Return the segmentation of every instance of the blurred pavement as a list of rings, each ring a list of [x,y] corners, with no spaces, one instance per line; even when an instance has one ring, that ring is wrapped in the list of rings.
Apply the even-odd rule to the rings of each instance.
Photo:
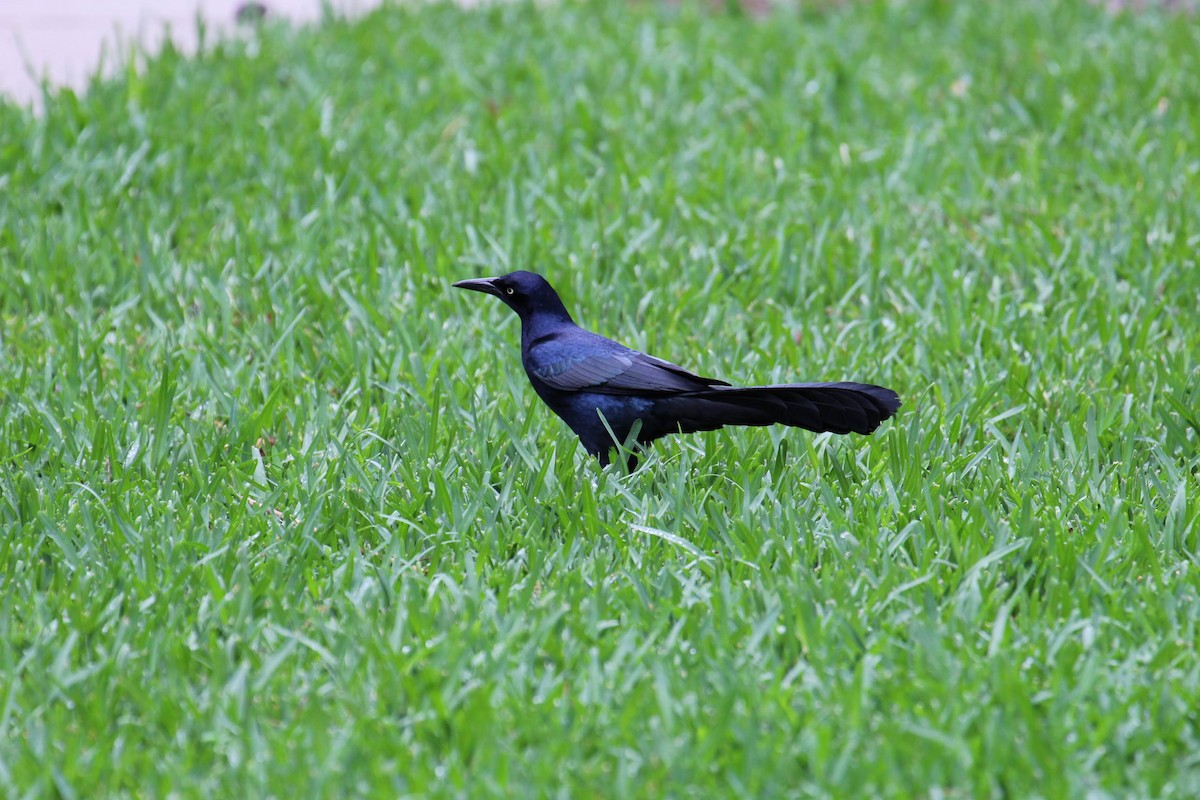
[[[168,27],[173,40],[185,50],[195,46],[197,14],[202,15],[210,29],[233,29],[240,11],[249,6],[265,7],[268,14],[302,22],[320,18],[322,0],[102,0],[0,0],[0,93],[23,104],[38,104],[40,78],[46,77],[53,83],[83,88],[89,75],[103,62],[110,70],[115,64],[115,56],[134,40],[153,50],[160,45]],[[358,13],[378,4],[376,0],[328,0],[339,13]]]
[[[0,93],[25,104],[38,104],[40,78],[46,77],[54,84],[83,88],[87,78],[102,62],[111,69],[119,52],[133,39],[152,50],[160,44],[168,26],[177,44],[186,50],[195,45],[196,17],[200,12],[212,29],[232,29],[240,12],[251,6],[265,7],[268,14],[301,22],[319,18],[323,0],[0,0]],[[1153,7],[1194,12],[1200,9],[1200,0],[1091,0],[1113,10],[1142,10]],[[753,16],[765,16],[773,5],[788,7],[803,0],[710,0],[718,8],[734,1]],[[360,13],[378,4],[380,0],[327,0],[340,13]],[[474,0],[458,0],[469,5]]]

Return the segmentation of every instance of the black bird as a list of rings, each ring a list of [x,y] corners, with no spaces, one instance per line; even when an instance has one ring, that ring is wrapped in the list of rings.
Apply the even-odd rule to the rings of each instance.
[[[727,425],[760,426],[778,423],[818,432],[870,434],[902,405],[892,389],[854,382],[784,384],[735,388],[724,381],[700,376],[674,364],[634,350],[577,326],[552,287],[540,274],[518,270],[499,277],[459,281],[452,286],[495,295],[520,316],[522,363],[537,394],[579,437],[587,452],[607,466],[613,446],[625,443],[638,422],[636,442],[642,446],[669,434],[713,430]],[[636,457],[631,456],[627,465],[632,471],[637,465]]]

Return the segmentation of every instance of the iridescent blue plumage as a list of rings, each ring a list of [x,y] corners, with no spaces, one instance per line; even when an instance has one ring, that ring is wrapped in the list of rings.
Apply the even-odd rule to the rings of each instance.
[[[586,450],[607,465],[611,448],[625,441],[640,421],[635,441],[641,446],[670,433],[710,430],[729,425],[759,426],[778,423],[818,431],[869,433],[898,409],[901,401],[892,389],[851,382],[790,384],[738,388],[720,380],[699,376],[677,365],[631,349],[577,326],[548,282],[535,272],[519,271],[495,278],[461,281],[454,286],[497,295],[519,315],[522,325],[522,362],[538,396],[578,435]]]

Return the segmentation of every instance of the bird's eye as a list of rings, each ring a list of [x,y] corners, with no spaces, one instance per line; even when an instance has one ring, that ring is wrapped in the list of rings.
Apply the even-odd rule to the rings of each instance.
[[[505,290],[508,295],[513,295],[515,294],[515,290],[513,287],[509,287]]]

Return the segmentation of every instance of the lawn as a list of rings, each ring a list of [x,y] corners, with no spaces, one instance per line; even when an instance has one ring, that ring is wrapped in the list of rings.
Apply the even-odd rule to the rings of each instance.
[[[550,6],[391,8],[298,31],[275,24],[230,40],[209,37],[198,55],[144,55],[82,92],[49,90],[41,114],[0,102],[0,794],[9,797],[1196,797],[1200,790],[1200,32],[1195,16],[1111,13],[1083,1],[809,3],[771,18],[599,0]],[[905,406],[871,438],[738,428],[661,441],[635,474],[601,469],[533,393],[519,364],[517,319],[495,299],[449,289],[452,281],[526,267],[547,274],[582,324],[700,372],[743,382],[858,379],[895,387]]]

